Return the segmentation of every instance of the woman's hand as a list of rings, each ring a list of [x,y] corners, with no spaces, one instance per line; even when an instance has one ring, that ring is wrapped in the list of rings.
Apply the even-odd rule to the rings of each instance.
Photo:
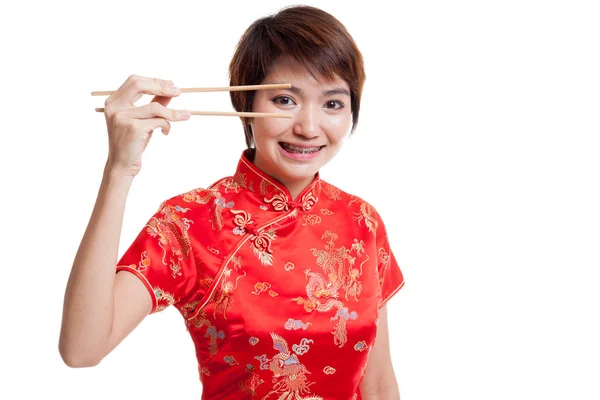
[[[172,81],[131,75],[121,86],[117,91],[106,99],[104,112],[108,129],[109,145],[109,153],[106,167],[111,171],[116,171],[132,177],[137,175],[141,169],[141,157],[155,129],[160,127],[165,135],[169,133],[171,126],[169,121],[180,121],[189,119],[190,113],[184,110],[175,110],[166,108],[172,98],[177,96],[181,93],[174,85]],[[156,95],[148,105],[135,107],[134,103],[145,93]]]

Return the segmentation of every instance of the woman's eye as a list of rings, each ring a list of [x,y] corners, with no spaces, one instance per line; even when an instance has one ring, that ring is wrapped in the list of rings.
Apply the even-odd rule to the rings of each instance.
[[[290,105],[294,104],[293,100],[290,97],[286,96],[281,96],[274,98],[272,101],[276,103],[276,104],[285,105]]]
[[[341,102],[337,100],[331,100],[326,103],[326,108],[333,109],[340,109],[344,107],[344,104]],[[335,106],[337,105],[338,107]]]

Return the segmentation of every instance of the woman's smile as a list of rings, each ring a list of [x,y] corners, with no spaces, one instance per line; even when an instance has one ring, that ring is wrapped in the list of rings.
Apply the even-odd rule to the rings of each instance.
[[[295,160],[308,160],[316,157],[325,146],[309,146],[303,145],[293,144],[286,142],[279,142],[279,144],[281,151],[285,156]]]

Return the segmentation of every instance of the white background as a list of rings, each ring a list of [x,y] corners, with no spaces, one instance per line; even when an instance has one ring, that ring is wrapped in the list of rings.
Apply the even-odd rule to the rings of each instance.
[[[367,76],[358,128],[337,157],[322,170],[322,178],[373,203],[385,219],[392,246],[408,284],[388,303],[393,361],[403,400],[456,399],[600,399],[599,269],[600,265],[600,56],[600,15],[595,1],[420,1],[396,3],[386,2],[308,2],[333,14],[346,25],[365,57]],[[92,90],[114,90],[131,74],[171,79],[180,87],[228,86],[227,67],[238,39],[252,21],[293,3],[282,1],[196,1],[4,2],[0,10],[2,95],[1,99],[2,247],[2,322],[0,399],[124,399],[199,399],[201,392],[193,347],[179,313],[173,308],[148,318],[95,368],[69,369],[57,353],[63,296],[70,269],[95,201],[108,151],[104,114],[93,112],[106,98],[90,96]],[[128,199],[119,251],[121,256],[162,200],[232,174],[244,146],[242,126],[234,117],[193,117],[187,122],[175,122],[168,138],[156,131],[143,157],[143,169],[133,183]],[[171,107],[201,110],[232,110],[227,92],[207,94],[185,94],[171,102]],[[145,95],[137,104],[146,104],[151,98]]]

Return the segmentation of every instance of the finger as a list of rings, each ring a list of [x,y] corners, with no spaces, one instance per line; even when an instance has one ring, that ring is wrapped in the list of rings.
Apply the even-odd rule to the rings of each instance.
[[[168,109],[158,102],[151,102],[151,103],[122,112],[123,117],[139,119],[148,119],[158,117],[173,121],[180,121],[189,119],[190,115],[187,110],[180,110]]]
[[[160,104],[165,107],[170,103],[171,97],[159,96],[155,96],[152,100],[151,102],[155,102]],[[168,127],[168,129],[162,128],[162,132],[165,136],[169,134],[171,128],[171,124],[167,121]]]
[[[174,85],[172,81],[163,80],[156,78],[149,78],[132,75],[132,77],[128,78],[129,82],[121,91],[121,93],[112,100],[111,105],[115,108],[120,110],[121,109],[133,108],[136,101],[144,94],[152,94],[158,96],[171,97],[178,96],[180,92]]]
[[[174,86],[173,82],[169,80],[161,80],[157,78],[152,78],[131,74],[127,79],[117,91],[107,99],[107,103],[112,103],[121,99],[123,95],[126,91],[131,90],[132,85],[136,85],[136,81],[151,81],[167,86]],[[135,98],[135,94],[133,98],[135,103],[139,97]]]
[[[117,98],[121,96],[123,92],[130,83],[135,75],[132,75],[126,79],[117,90],[108,97],[105,101],[105,107],[112,103]]]
[[[172,98],[173,97],[163,96],[155,96],[152,100],[151,102],[156,102],[166,107],[170,102]]]
[[[133,82],[134,80],[139,79],[143,79],[146,77],[137,76],[139,75],[131,74],[116,91],[106,99],[105,104],[105,108],[111,104],[115,103],[116,100],[120,98]]]
[[[162,118],[151,118],[147,119],[141,120],[137,123],[139,127],[143,129],[144,131],[152,133],[156,128],[161,128],[162,132],[166,135],[170,132],[171,125],[168,121]]]

